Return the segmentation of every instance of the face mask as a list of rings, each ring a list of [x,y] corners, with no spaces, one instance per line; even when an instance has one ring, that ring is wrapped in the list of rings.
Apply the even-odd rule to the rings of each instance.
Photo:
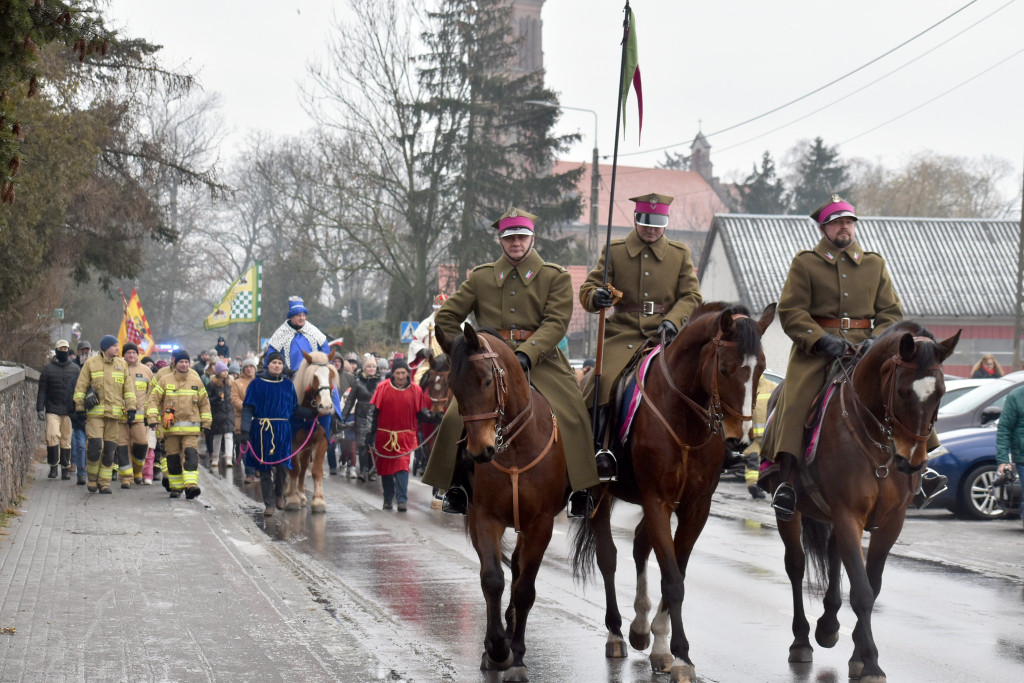
[[[55,353],[57,360],[62,363],[67,361],[69,357],[69,351],[65,350],[64,351],[58,350]]]

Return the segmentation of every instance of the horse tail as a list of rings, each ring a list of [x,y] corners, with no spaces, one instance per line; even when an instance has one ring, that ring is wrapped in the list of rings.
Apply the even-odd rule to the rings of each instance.
[[[812,519],[804,515],[802,521],[802,543],[807,563],[808,570],[806,574],[809,587],[819,595],[824,595],[828,585],[829,556],[828,551],[828,546],[832,531],[832,524]]]
[[[572,573],[574,581],[585,586],[594,573],[596,561],[597,538],[594,525],[589,515],[573,519],[570,524],[572,528]]]

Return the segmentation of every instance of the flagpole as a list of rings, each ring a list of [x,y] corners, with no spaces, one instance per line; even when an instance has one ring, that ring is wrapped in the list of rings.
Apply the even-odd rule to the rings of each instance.
[[[624,11],[622,45],[616,103],[616,118],[609,202],[608,220],[604,250],[604,266],[602,282],[605,286],[609,285],[608,281],[609,263],[609,251],[614,211],[614,202],[617,168],[617,161],[622,110],[622,91],[627,51],[628,33],[631,28],[629,21],[631,13],[629,0],[626,0]],[[599,442],[601,437],[598,433],[598,404],[600,397],[600,384],[603,367],[604,337],[607,308],[600,308],[597,335],[597,347],[595,356],[592,422],[592,430],[595,442]]]

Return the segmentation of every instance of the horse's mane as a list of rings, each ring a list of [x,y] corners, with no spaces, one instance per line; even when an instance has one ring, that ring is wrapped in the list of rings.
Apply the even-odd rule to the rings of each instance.
[[[938,345],[933,334],[922,325],[914,321],[904,320],[889,326],[877,339],[869,350],[868,355],[872,355],[875,351],[889,355],[897,351],[892,347],[898,347],[900,339],[903,334],[909,333],[915,337],[924,337],[931,340],[933,344],[922,344],[917,346],[916,359],[919,377],[930,372],[929,368],[937,362]]]
[[[311,386],[315,367],[303,359],[293,377],[293,381],[298,399],[301,402],[307,389]],[[332,376],[332,381],[337,381],[337,373],[335,368],[329,363],[327,354],[319,351],[311,351],[309,355],[314,365],[327,364]]]
[[[702,303],[691,315],[687,327],[694,325],[698,319],[713,315],[717,318],[719,314],[742,315],[747,317],[735,319],[737,350],[742,356],[757,355],[761,344],[760,335],[756,321],[752,318],[749,309],[741,304],[718,301]]]
[[[450,370],[452,376],[461,376],[466,370],[469,362],[468,358],[472,349],[467,348],[469,345],[464,334],[459,333],[452,342],[448,355],[449,356]],[[504,343],[502,339],[495,329],[488,327],[482,327],[476,329],[477,334],[487,334]]]

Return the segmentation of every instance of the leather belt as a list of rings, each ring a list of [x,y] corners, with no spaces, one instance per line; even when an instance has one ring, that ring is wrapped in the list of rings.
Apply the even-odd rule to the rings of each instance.
[[[643,301],[643,302],[632,304],[620,304],[615,306],[615,313],[640,313],[646,316],[657,314],[663,314],[668,312],[672,306],[661,304],[657,304],[652,301]]]
[[[870,329],[872,326],[872,319],[864,319],[844,317],[840,318],[829,318],[812,316],[812,319],[819,325],[823,327],[846,329]]]
[[[530,337],[535,332],[531,330],[515,329],[498,329],[496,331],[501,338],[510,341],[524,341]]]

